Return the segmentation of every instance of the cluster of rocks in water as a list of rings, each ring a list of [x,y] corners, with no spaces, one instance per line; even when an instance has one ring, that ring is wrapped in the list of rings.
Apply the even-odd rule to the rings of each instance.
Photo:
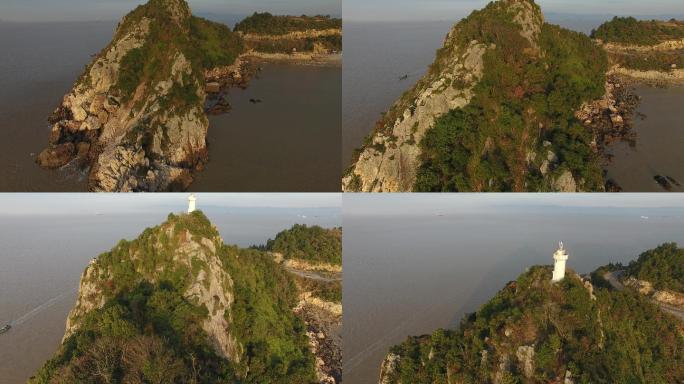
[[[295,313],[303,319],[307,327],[307,335],[309,339],[309,345],[316,358],[316,367],[319,384],[337,384],[342,382],[341,336],[340,332],[341,322],[341,304],[330,303],[311,296],[305,291],[299,304],[295,309]]]
[[[629,84],[616,76],[608,76],[605,86],[606,92],[602,98],[582,105],[575,115],[594,135],[592,146],[599,151],[616,140],[626,140],[633,144],[636,137],[632,129],[632,125],[635,114],[635,110],[641,100],[634,92]]]
[[[207,99],[205,103],[205,110],[208,115],[216,115],[226,113],[232,109],[232,108],[227,96],[227,89],[234,88],[246,89],[251,78],[257,75],[262,68],[257,65],[255,61],[244,58],[237,58],[234,64],[227,66],[214,68],[205,72],[205,90],[207,94]]]
[[[606,152],[607,146],[618,140],[627,141],[632,147],[636,143],[636,134],[633,130],[634,117],[645,119],[645,115],[634,112],[640,102],[640,98],[635,92],[629,80],[615,75],[608,75],[606,80],[604,97],[585,103],[581,107],[575,114],[585,127],[593,133],[592,149],[603,157],[607,161],[612,161],[612,156]],[[606,190],[616,192],[622,188],[609,178],[606,182]]]
[[[628,77],[614,74],[608,74],[606,84],[606,91],[603,98],[584,104],[576,113],[576,117],[581,120],[584,126],[594,134],[592,145],[593,149],[601,155],[605,161],[609,162],[613,160],[613,156],[605,150],[608,146],[617,141],[627,142],[632,147],[636,145],[637,135],[633,128],[635,119],[645,120],[648,116],[636,111],[641,99],[635,92],[633,86],[638,83],[643,84],[642,80],[634,80]],[[653,180],[665,190],[670,191],[676,186],[682,185],[671,176],[658,174],[653,176]],[[605,186],[607,191],[612,192],[622,191],[621,187],[612,179],[608,179]],[[664,86],[661,84],[649,84],[653,86]]]

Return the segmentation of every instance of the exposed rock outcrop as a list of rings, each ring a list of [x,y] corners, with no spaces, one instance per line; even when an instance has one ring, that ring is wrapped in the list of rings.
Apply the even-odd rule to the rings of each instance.
[[[444,69],[440,73],[428,74],[407,94],[416,96],[401,100],[392,107],[398,111],[402,111],[388,128],[376,131],[371,138],[371,143],[365,147],[352,167],[349,174],[343,178],[343,190],[348,191],[359,191],[392,192],[411,190],[415,181],[417,168],[420,164],[419,156],[420,150],[419,145],[426,131],[432,126],[436,119],[453,109],[463,107],[469,103],[472,96],[472,89],[479,80],[483,70],[483,55],[489,47],[473,40],[466,49],[457,49],[453,54],[444,56],[438,65]],[[447,36],[444,44],[445,48],[453,47],[456,32],[453,28]]]
[[[391,377],[393,377],[396,371],[399,362],[401,358],[398,354],[389,353],[385,358],[381,364],[380,377],[379,384],[387,384],[394,383],[401,384],[401,381],[392,381]]]
[[[649,297],[657,303],[672,306],[684,310],[684,293],[677,292],[669,290],[659,290],[654,288],[652,282],[637,279],[633,277],[629,277],[623,281],[625,286],[635,289],[641,294]]]
[[[117,28],[114,40],[94,59],[50,118],[52,126],[48,147],[37,158],[38,165],[49,168],[57,168],[77,158],[90,166],[88,189],[92,191],[160,191],[186,189],[192,180],[192,172],[200,168],[207,159],[206,138],[208,122],[203,110],[205,96],[203,81],[182,44],[170,44],[164,52],[155,52],[155,59],[148,54],[136,55],[142,48],[157,44],[162,24],[168,29],[162,33],[188,41],[190,10],[184,0],[153,0],[126,16]],[[158,67],[153,76],[143,76],[141,68],[150,64],[152,59]]]
[[[330,302],[313,296],[308,292],[303,292],[300,296],[300,301],[293,311],[303,319],[307,326],[307,335],[312,353],[316,356],[316,371],[319,384],[337,384],[342,382],[341,351],[342,342],[341,337],[342,315],[342,304]]]

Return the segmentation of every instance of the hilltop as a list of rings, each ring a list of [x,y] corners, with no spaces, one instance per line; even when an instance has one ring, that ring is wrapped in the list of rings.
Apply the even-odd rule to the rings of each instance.
[[[317,383],[316,359],[311,349],[306,323],[299,312],[300,294],[293,277],[266,252],[225,245],[215,228],[200,211],[189,214],[170,215],[164,223],[145,230],[135,241],[122,240],[111,250],[94,259],[82,274],[77,303],[69,315],[63,342],[55,356],[44,365],[30,382],[35,383],[79,382],[85,379],[95,383],[166,382],[203,383],[239,382],[244,383]]]
[[[642,295],[630,290],[615,290],[600,277],[593,275],[590,281],[568,270],[564,279],[558,283],[551,283],[551,268],[536,265],[508,284],[476,312],[466,316],[457,329],[436,331],[431,335],[408,338],[405,342],[392,348],[383,363],[380,383],[453,383],[458,382],[499,383],[579,383],[678,382],[684,380],[684,356],[680,353],[684,345],[684,328],[681,323]]]
[[[605,52],[586,35],[545,23],[540,7],[531,0],[500,0],[472,13],[451,29],[428,72],[385,113],[354,158],[343,179],[343,190],[349,191],[557,191],[604,190],[604,181],[595,142],[597,134],[584,127],[575,114],[583,103],[602,98],[606,91],[607,58]]]

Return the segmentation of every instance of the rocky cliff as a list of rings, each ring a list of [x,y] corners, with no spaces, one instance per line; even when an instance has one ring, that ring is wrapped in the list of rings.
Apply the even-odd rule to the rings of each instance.
[[[97,378],[94,383],[129,382],[186,382],[190,383],[249,382],[315,382],[315,358],[308,345],[305,324],[294,313],[299,293],[292,278],[265,253],[226,246],[215,228],[200,211],[190,214],[170,215],[167,221],[156,227],[147,229],[134,241],[122,240],[116,247],[92,260],[82,275],[77,301],[68,318],[63,342],[56,356],[45,365],[30,382],[39,383],[76,382],[85,378]]]
[[[591,71],[590,66],[604,66],[605,59],[587,37],[545,24],[540,8],[532,0],[499,0],[454,25],[427,74],[392,106],[355,156],[342,182],[344,191],[463,191],[530,190],[571,191],[603,188],[594,156],[590,152],[587,137],[572,139],[583,143],[583,148],[564,148],[562,136],[586,136],[573,127],[572,112],[579,107],[578,99],[585,101],[601,96],[605,70]],[[558,79],[570,76],[564,63],[576,60],[579,65],[573,75],[584,78],[583,84],[559,83]],[[581,165],[570,164],[569,157],[581,157]]]
[[[64,337],[65,341],[78,330],[85,316],[92,311],[103,307],[107,301],[120,292],[131,288],[130,284],[138,284],[141,280],[155,285],[171,276],[177,276],[184,288],[183,297],[198,307],[206,307],[207,315],[200,323],[218,354],[232,361],[239,361],[243,349],[230,332],[230,312],[233,301],[233,281],[225,270],[217,252],[224,246],[222,240],[214,228],[205,224],[191,230],[195,221],[206,220],[198,214],[191,216],[172,217],[169,221],[145,233],[133,243],[122,242],[110,252],[93,259],[82,275],[77,301],[68,318]]]
[[[208,122],[204,112],[205,95],[201,51],[196,49],[200,42],[192,33],[197,22],[184,0],[150,0],[147,4],[139,7],[125,17],[118,25],[113,41],[96,56],[49,119],[52,124],[48,147],[37,157],[38,165],[49,168],[57,168],[75,160],[90,168],[88,189],[92,191],[160,191],[185,189],[191,183],[193,172],[201,168],[207,159],[206,138]]]
[[[566,278],[558,283],[551,283],[551,269],[547,267],[533,267],[511,282],[475,313],[466,316],[456,330],[439,330],[430,335],[409,338],[403,343],[392,348],[382,365],[380,383],[514,383],[655,382],[678,382],[684,377],[684,358],[678,351],[684,344],[684,336],[682,324],[639,295],[632,292],[616,291],[609,288],[600,288],[571,271],[566,272]]]

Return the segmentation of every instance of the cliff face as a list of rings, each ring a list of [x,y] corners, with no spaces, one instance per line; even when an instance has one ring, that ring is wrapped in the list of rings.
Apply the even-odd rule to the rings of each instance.
[[[52,128],[48,147],[38,156],[37,161],[42,167],[57,168],[75,159],[91,167],[88,185],[90,191],[158,191],[184,189],[191,183],[193,171],[201,167],[207,159],[206,138],[208,123],[203,110],[205,97],[202,73],[194,63],[196,58],[190,47],[190,10],[184,0],[151,0],[148,4],[139,7],[120,22],[113,41],[94,59],[51,117]]]
[[[684,344],[682,325],[638,294],[595,288],[593,284],[571,271],[567,271],[565,279],[558,283],[551,283],[551,270],[547,267],[533,267],[503,289],[476,312],[463,319],[459,328],[454,330],[439,330],[430,335],[411,337],[403,343],[392,348],[383,363],[379,383],[427,383],[434,382],[453,383],[470,382],[503,384],[508,383],[643,382],[676,382],[684,376],[684,358],[677,352]]]
[[[64,340],[66,340],[78,330],[87,314],[104,306],[107,301],[116,296],[120,292],[132,289],[133,285],[143,281],[154,285],[173,276],[177,277],[179,284],[183,286],[183,297],[197,307],[204,307],[208,311],[201,323],[201,328],[206,332],[211,344],[219,355],[229,360],[239,362],[243,348],[236,340],[231,330],[230,311],[234,300],[233,293],[233,282],[230,275],[224,269],[217,250],[224,246],[222,240],[214,228],[201,223],[198,231],[191,231],[188,224],[201,220],[196,213],[194,217],[175,217],[153,230],[149,230],[133,243],[122,242],[110,252],[92,260],[82,275],[77,302],[68,316]]]
[[[413,88],[405,93],[391,108],[382,128],[373,133],[369,144],[364,147],[347,176],[343,177],[343,188],[346,192],[355,190],[381,192],[411,191],[416,180],[416,173],[421,161],[419,157],[421,151],[419,146],[427,130],[432,127],[436,119],[452,110],[468,105],[473,95],[473,88],[481,79],[484,68],[483,57],[487,50],[493,49],[495,45],[473,40],[464,45],[458,43],[462,22],[453,27],[446,37],[443,45],[429,71]],[[514,22],[520,26],[519,33],[529,41],[533,49],[538,50],[537,43],[543,20],[540,9],[530,1],[522,0],[497,1],[495,7],[506,8],[512,15]]]
[[[580,107],[573,95],[564,106],[556,100],[553,90],[566,88],[557,81],[568,68],[563,68],[563,62],[575,61],[569,56],[580,50],[592,56],[596,53],[588,38],[545,24],[540,8],[532,0],[500,0],[471,15],[454,26],[447,36],[427,74],[391,107],[358,153],[342,181],[344,191],[460,191],[541,190],[572,191],[594,188],[583,180],[582,170],[569,166],[559,154],[562,140],[552,137],[551,131],[557,129],[570,136],[567,120],[562,122],[558,115],[571,115],[573,108]],[[596,98],[596,90],[579,89],[580,99]],[[590,78],[593,88],[603,87],[603,80]],[[549,113],[548,105],[553,103],[562,113]],[[580,57],[581,66],[588,66],[591,59]],[[583,153],[585,163],[591,162],[590,155]],[[563,44],[578,46],[566,50]]]

